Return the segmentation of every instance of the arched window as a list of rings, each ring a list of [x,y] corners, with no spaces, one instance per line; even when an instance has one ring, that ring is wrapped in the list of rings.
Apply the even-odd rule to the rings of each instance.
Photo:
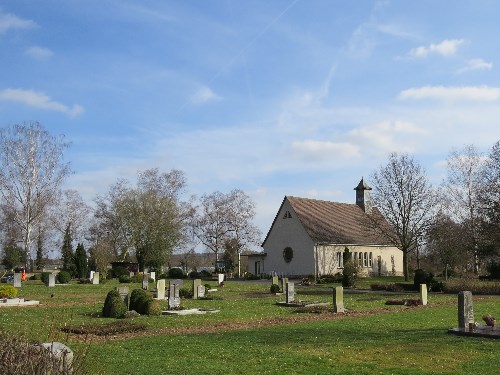
[[[364,260],[363,265],[364,267],[368,267],[368,254],[366,251],[364,254]]]
[[[368,265],[371,269],[373,266],[373,253],[371,252],[369,254]]]

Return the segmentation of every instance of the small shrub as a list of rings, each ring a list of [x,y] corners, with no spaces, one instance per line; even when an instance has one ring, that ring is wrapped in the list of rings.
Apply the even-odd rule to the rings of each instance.
[[[212,286],[210,284],[206,283],[207,284],[204,284],[206,292],[208,292],[211,288],[212,290]]]
[[[492,279],[500,279],[500,262],[492,261],[490,261],[487,265],[486,269],[487,269],[489,276]]]
[[[433,282],[434,276],[432,273],[428,273],[425,271],[421,269],[416,269],[414,275],[414,284],[415,290],[419,289],[420,284],[427,284],[428,289],[432,282]]]
[[[130,283],[131,281],[131,279],[129,275],[120,275],[118,279],[120,283]]]
[[[200,278],[200,273],[196,271],[193,271],[189,273],[189,277],[192,279],[195,279]]]
[[[211,277],[211,273],[210,272],[206,270],[202,270],[201,272],[200,270],[200,277],[203,278],[207,278]]]
[[[170,268],[168,272],[168,274],[169,278],[174,279],[180,279],[185,277],[184,272],[179,268]]]
[[[129,310],[134,310],[139,313],[142,314],[147,314],[147,309],[148,301],[152,299],[152,297],[146,293],[146,291],[142,289],[134,289],[131,293],[129,304]]]
[[[192,298],[193,296],[193,292],[190,288],[184,287],[179,290],[179,296],[182,298]]]
[[[48,272],[42,272],[41,275],[41,279],[44,284],[48,284],[49,280],[49,275],[52,273]]]
[[[275,284],[272,284],[270,288],[270,292],[273,293],[278,293],[280,292],[280,288],[279,285]]]
[[[0,298],[14,298],[16,297],[18,292],[16,288],[12,285],[1,285],[0,288]]]
[[[245,275],[245,279],[248,280],[259,280],[260,278],[260,277],[251,273],[246,273]]]
[[[71,278],[71,276],[69,272],[65,271],[61,271],[57,274],[56,279],[59,284],[67,284],[70,282]]]
[[[127,307],[122,299],[119,294],[117,290],[112,290],[107,294],[102,313],[103,317],[118,318],[122,318],[127,310]]]
[[[150,299],[147,301],[146,308],[146,314],[152,316],[157,316],[162,314],[163,306],[162,302],[158,300]]]
[[[474,294],[485,295],[500,295],[500,282],[485,281],[481,281],[473,279],[467,279],[463,278],[461,279],[453,279],[443,283],[443,292],[447,293],[451,293],[455,294],[461,291],[470,291]]]

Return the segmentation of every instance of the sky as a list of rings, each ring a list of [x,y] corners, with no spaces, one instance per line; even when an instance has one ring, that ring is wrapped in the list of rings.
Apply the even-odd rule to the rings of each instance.
[[[156,167],[165,172],[175,169],[184,171],[187,181],[186,194],[199,196],[217,191],[225,193],[237,188],[247,193],[256,204],[255,223],[265,236],[285,195],[352,203],[356,202],[354,189],[363,175],[368,182],[371,174],[387,162],[389,152],[409,153],[424,167],[432,183],[439,184],[446,175],[445,161],[451,151],[472,144],[486,154],[500,137],[500,2],[493,0],[422,0],[418,1],[320,0],[43,0],[0,0],[0,127],[37,120],[53,135],[63,134],[72,145],[64,155],[74,171],[65,186],[78,191],[90,204],[97,195],[104,195],[120,177],[134,182],[138,171]]]

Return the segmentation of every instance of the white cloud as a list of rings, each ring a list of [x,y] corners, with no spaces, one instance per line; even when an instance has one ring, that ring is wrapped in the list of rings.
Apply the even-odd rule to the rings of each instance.
[[[53,55],[53,53],[50,49],[42,47],[34,46],[28,48],[25,52],[28,56],[36,60],[42,61],[50,59]]]
[[[201,104],[213,101],[217,101],[223,99],[219,96],[208,87],[204,86],[202,86],[202,87],[198,89],[196,93],[191,97],[191,101],[195,104]]]
[[[484,61],[485,60],[479,59],[472,59],[467,62],[466,66],[458,70],[457,74],[467,73],[465,72],[480,70],[491,70],[493,67],[493,63]]]
[[[451,101],[494,101],[500,99],[500,88],[495,87],[481,86],[446,87],[442,86],[426,86],[418,88],[413,88],[401,91],[398,96],[398,99],[405,100],[423,100],[427,99]]]
[[[428,132],[410,122],[404,121],[384,121],[374,124],[360,127],[354,129],[349,132],[350,137],[355,141],[364,145],[364,149],[374,151],[379,150],[385,153],[393,151],[412,152],[415,148],[415,142],[419,136],[425,136]]]
[[[464,39],[455,39],[451,40],[447,39],[438,44],[431,44],[428,46],[420,46],[411,50],[409,53],[410,56],[417,58],[425,58],[430,55],[433,54],[439,55],[447,57],[456,54],[457,51],[460,45],[464,43]]]
[[[15,89],[5,89],[0,91],[0,100],[19,102],[32,107],[41,109],[61,112],[73,117],[81,114],[85,111],[82,106],[76,104],[71,107],[69,107],[63,104],[53,100],[50,97],[43,93],[31,90]]]
[[[8,31],[12,29],[27,29],[36,27],[38,25],[34,21],[22,19],[14,15],[10,14],[0,13],[0,34],[6,33]]]
[[[335,158],[349,159],[361,157],[359,149],[356,145],[348,143],[339,143],[327,141],[307,140],[305,141],[296,141],[292,142],[290,148],[295,157],[309,162],[331,160]]]

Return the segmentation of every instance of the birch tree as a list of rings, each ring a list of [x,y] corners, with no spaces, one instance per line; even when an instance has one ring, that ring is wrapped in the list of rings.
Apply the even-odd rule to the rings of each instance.
[[[22,235],[22,241],[27,258],[30,258],[30,249],[34,237],[32,234],[33,230],[46,214],[48,209],[54,202],[62,183],[70,173],[69,164],[63,161],[63,152],[69,145],[62,136],[54,137],[37,122],[29,123],[19,124],[0,129],[0,191],[2,202],[11,211],[14,222],[20,228]]]

